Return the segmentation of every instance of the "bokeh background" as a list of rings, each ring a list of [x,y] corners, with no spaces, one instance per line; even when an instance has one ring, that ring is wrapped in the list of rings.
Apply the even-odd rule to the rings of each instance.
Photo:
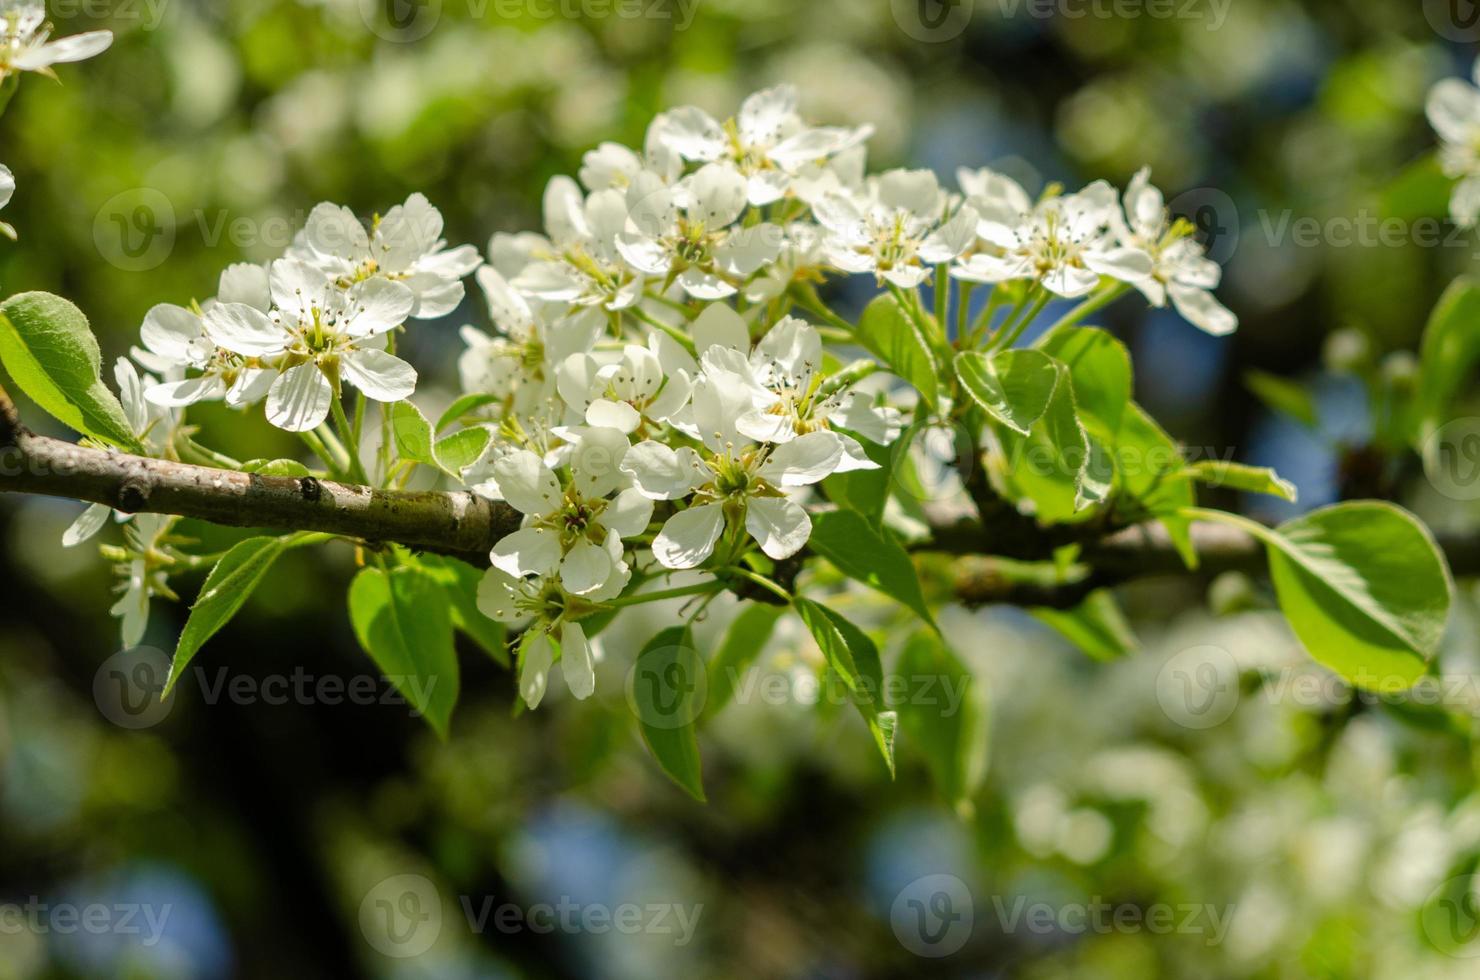
[[[732,705],[704,730],[708,806],[689,801],[645,756],[622,690],[632,652],[673,610],[631,616],[608,638],[595,699],[577,706],[556,687],[539,711],[514,718],[511,676],[474,648],[463,650],[463,697],[445,744],[403,706],[270,696],[272,681],[372,678],[343,609],[349,548],[291,553],[198,662],[205,672],[140,729],[122,726],[103,666],[118,649],[109,570],[93,549],[58,546],[77,504],[4,499],[0,514],[0,977],[887,977],[1472,977],[1476,968],[1433,899],[1480,857],[1472,704],[1480,701],[1473,588],[1463,586],[1442,665],[1462,682],[1436,708],[1354,700],[1307,662],[1257,580],[1155,581],[1120,590],[1142,648],[1131,658],[1096,664],[1020,610],[947,608],[942,623],[991,704],[989,771],[968,818],[939,798],[919,749],[902,740],[898,778],[891,783],[854,713],[808,703],[819,659],[803,631],[784,620],[759,667],[789,694]],[[1386,397],[1412,381],[1409,354],[1443,285],[1475,263],[1476,240],[1443,226],[1421,106],[1434,80],[1468,72],[1476,35],[1466,0],[1404,4],[1275,0],[957,0],[288,0],[99,0],[53,6],[58,34],[109,26],[114,48],[49,80],[28,76],[0,124],[0,154],[20,186],[5,214],[23,240],[0,244],[0,285],[64,293],[89,314],[109,360],[127,352],[150,305],[208,297],[228,262],[273,258],[320,199],[372,214],[421,189],[446,214],[449,240],[485,245],[492,232],[538,228],[542,185],[603,139],[635,144],[660,108],[695,102],[723,119],[751,89],[790,80],[816,122],[873,124],[872,167],[994,165],[1030,185],[1126,179],[1144,163],[1227,268],[1222,295],[1243,323],[1224,341],[1128,301],[1100,317],[1133,347],[1138,399],[1192,449],[1275,466],[1301,486],[1301,509],[1355,494],[1395,497],[1444,530],[1474,528],[1476,505],[1436,491],[1383,427]],[[475,291],[457,314],[407,335],[431,406],[452,397],[460,324],[488,322]],[[644,931],[500,929],[479,910],[562,903],[585,909],[643,908]],[[192,418],[239,458],[288,456],[297,449],[259,419],[208,406]],[[1292,380],[1315,392],[1316,426],[1272,410],[1250,391],[1252,371]],[[1175,911],[1174,928],[1083,926],[1064,910],[1095,905]],[[944,893],[967,915],[945,946],[922,942],[911,902]],[[146,643],[170,651],[184,610],[158,601]],[[56,909],[109,908],[103,929],[66,928]],[[901,636],[900,623],[858,596],[856,614]],[[243,677],[258,695],[232,697],[211,686]],[[703,626],[707,642],[732,612],[719,604]],[[1223,498],[1269,518],[1293,509]],[[5,908],[48,907],[22,925]]]

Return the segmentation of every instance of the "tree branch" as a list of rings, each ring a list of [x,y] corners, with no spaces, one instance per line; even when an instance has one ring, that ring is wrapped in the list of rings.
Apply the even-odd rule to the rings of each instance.
[[[521,515],[510,506],[466,492],[384,490],[311,478],[272,477],[143,457],[82,446],[30,433],[20,422],[12,403],[0,388],[0,491],[71,498],[106,505],[122,511],[171,514],[228,526],[331,533],[371,543],[394,543],[486,565],[493,545],[520,527]],[[1042,528],[1009,506],[1001,506],[978,491],[988,504],[981,521],[942,522],[924,550],[956,556],[954,592],[960,601],[973,606],[991,603],[1072,608],[1094,590],[1142,577],[1186,574],[1183,562],[1160,524],[1143,524],[1120,530],[1093,528]],[[1256,573],[1264,568],[1263,548],[1246,534],[1224,525],[1194,524],[1192,532],[1204,576],[1232,570]],[[1000,559],[1043,562],[1051,559],[1054,549],[1075,539],[1077,534],[1086,575],[1070,581],[1025,581]],[[1439,537],[1455,575],[1480,575],[1480,536]]]

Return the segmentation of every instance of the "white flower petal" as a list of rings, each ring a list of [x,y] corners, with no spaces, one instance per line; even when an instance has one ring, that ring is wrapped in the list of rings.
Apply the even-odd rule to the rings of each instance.
[[[641,423],[641,414],[630,405],[624,402],[618,402],[603,398],[595,400],[588,407],[584,417],[587,424],[593,426],[613,428],[625,433],[630,433],[636,430]]]
[[[661,443],[646,441],[634,446],[628,451],[620,465],[621,470],[633,478],[639,491],[653,500],[676,500],[685,496],[703,480],[704,467],[693,449],[685,447],[676,451]]]
[[[166,383],[152,386],[144,392],[145,399],[151,404],[163,407],[183,407],[203,401],[222,397],[226,392],[225,386],[218,376],[205,375],[179,381]]]
[[[744,320],[735,310],[725,303],[712,303],[690,324],[690,331],[695,343],[696,352],[701,357],[712,346],[721,346],[744,352],[750,351],[750,341],[748,328]]]
[[[65,547],[72,547],[93,537],[103,527],[112,511],[108,506],[101,504],[92,504],[68,527],[63,536],[61,544]]]
[[[146,348],[156,354],[181,364],[191,364],[193,352],[192,345],[202,333],[201,319],[194,311],[172,304],[159,304],[149,310],[140,329],[141,338]]]
[[[562,558],[560,536],[549,528],[531,527],[522,529],[504,537],[495,545],[490,554],[491,565],[517,578],[533,575],[542,576],[549,574],[560,566]]]
[[[272,384],[267,396],[266,417],[271,424],[287,431],[307,431],[316,428],[328,415],[333,394],[329,381],[313,362],[292,367],[280,375]]]
[[[206,333],[214,343],[238,354],[250,357],[268,356],[281,353],[289,343],[290,338],[283,328],[262,312],[245,304],[217,303],[201,319]]]
[[[531,630],[521,645],[519,658],[520,662],[519,684],[521,696],[530,709],[537,708],[546,691],[549,673],[553,663],[554,647],[548,634],[540,630]]]
[[[493,473],[505,500],[517,510],[530,515],[547,515],[559,509],[562,501],[560,484],[554,473],[539,456],[527,450],[517,450],[498,459],[493,465]]]
[[[579,623],[568,623],[563,627],[561,639],[561,663],[564,678],[573,696],[580,701],[594,694],[595,684],[594,664],[591,650],[583,629]]]
[[[350,351],[344,355],[341,362],[345,379],[373,400],[387,403],[399,401],[410,397],[415,391],[417,376],[415,369],[407,362],[384,351],[371,349],[359,349]]]
[[[482,613],[492,619],[506,624],[518,621],[522,614],[515,603],[522,593],[518,578],[496,567],[487,570],[480,581],[477,594],[477,606]]]
[[[778,560],[790,557],[805,545],[810,535],[812,524],[806,510],[788,498],[753,498],[749,501],[746,516],[746,529],[758,543],[766,555]]]
[[[591,593],[602,586],[613,571],[613,561],[604,548],[582,538],[569,549],[560,565],[561,584],[569,593],[580,595]]]
[[[655,505],[653,500],[648,497],[638,488],[631,487],[622,491],[611,501],[603,512],[600,519],[602,525],[622,538],[631,538],[643,533],[651,522]]]
[[[653,544],[653,555],[667,568],[684,569],[696,567],[709,558],[725,526],[724,506],[716,502],[692,507],[675,515],[666,522]]]
[[[1237,317],[1209,292],[1200,288],[1187,286],[1175,282],[1168,285],[1168,293],[1177,312],[1195,326],[1212,335],[1221,336],[1234,332],[1237,328]]]
[[[351,320],[345,327],[346,332],[357,337],[373,336],[387,332],[403,324],[409,317],[416,303],[415,294],[403,283],[380,278],[371,278],[353,287],[348,293],[347,300],[352,309]]]
[[[761,469],[760,475],[777,487],[797,487],[814,484],[834,472],[842,461],[843,451],[840,439],[834,432],[824,430],[809,433],[775,448]]]

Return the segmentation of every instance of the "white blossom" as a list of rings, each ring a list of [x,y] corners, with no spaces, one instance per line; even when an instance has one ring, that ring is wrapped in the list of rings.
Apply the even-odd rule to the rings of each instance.
[[[1461,227],[1470,228],[1480,222],[1480,87],[1480,58],[1472,68],[1473,85],[1455,77],[1441,80],[1430,91],[1426,106],[1427,117],[1442,141],[1439,153],[1441,167],[1446,175],[1460,180],[1452,192],[1450,207],[1452,220]]]
[[[1221,280],[1221,268],[1206,257],[1203,248],[1192,236],[1193,227],[1185,221],[1171,221],[1162,193],[1149,182],[1149,168],[1144,168],[1134,176],[1123,197],[1124,215],[1113,215],[1121,244],[1150,255],[1152,262],[1151,276],[1133,283],[1154,307],[1164,307],[1169,299],[1178,312],[1192,324],[1212,335],[1226,335],[1237,329],[1237,317],[1211,294]]]
[[[767,222],[748,226],[735,224],[746,209],[746,182],[737,170],[726,164],[710,163],[672,188],[647,171],[638,174],[626,191],[627,218],[624,231],[617,236],[617,248],[627,263],[639,272],[677,282],[688,295],[701,300],[721,299],[737,293],[739,286],[780,252],[781,231]]]
[[[617,246],[617,238],[626,227],[627,205],[623,192],[615,189],[599,190],[583,198],[577,184],[568,177],[555,177],[548,185],[544,197],[547,239],[528,242],[528,261],[519,269],[512,285],[534,298],[580,305],[599,305],[609,310],[624,309],[639,301],[644,281],[625,264]]]
[[[4,165],[0,163],[0,208],[5,207],[12,198],[16,185],[12,172]],[[5,222],[0,222],[0,235],[5,235],[13,240],[17,237],[14,228]]]
[[[664,112],[652,122],[650,138],[688,160],[710,163],[725,160],[746,180],[746,197],[751,205],[764,206],[786,197],[798,171],[808,164],[816,164],[862,144],[872,132],[872,127],[806,127],[796,110],[797,92],[793,85],[781,85],[755,93],[744,100],[737,116],[721,124],[701,109],[690,105]]]
[[[404,284],[414,296],[411,318],[428,320],[449,314],[459,305],[465,292],[461,281],[483,262],[474,247],[465,245],[449,250],[442,236],[444,222],[441,214],[421,193],[413,193],[406,201],[373,220],[368,231],[350,209],[322,202],[310,214],[300,241],[289,256],[317,265],[346,288],[372,278],[382,278]]]
[[[274,261],[269,278],[274,309],[269,314],[245,303],[218,303],[204,314],[205,331],[216,344],[243,357],[269,360],[281,371],[267,393],[267,420],[288,431],[309,431],[325,421],[333,399],[339,397],[341,377],[373,400],[392,403],[409,397],[415,390],[416,372],[410,364],[385,351],[386,335],[404,322],[416,302],[411,290],[400,282],[379,278],[364,279],[344,290],[326,279],[318,267],[290,259]]]
[[[0,82],[15,72],[30,71],[51,75],[51,65],[81,61],[94,56],[109,48],[113,38],[111,31],[101,30],[50,40],[52,26],[46,23],[46,10],[43,0],[0,0]]]
[[[976,216],[968,206],[947,214],[952,201],[940,187],[935,174],[926,170],[892,170],[871,180],[858,190],[840,190],[827,194],[813,205],[814,215],[828,233],[824,246],[828,260],[837,268],[849,273],[873,273],[880,281],[911,289],[925,280],[936,264],[947,263],[963,253],[975,239]]]

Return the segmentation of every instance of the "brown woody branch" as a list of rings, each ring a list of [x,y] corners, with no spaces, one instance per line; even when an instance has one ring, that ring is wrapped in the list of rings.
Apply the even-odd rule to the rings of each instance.
[[[465,492],[383,490],[313,478],[272,477],[143,457],[73,444],[29,432],[20,422],[12,403],[0,388],[0,491],[70,498],[107,505],[123,512],[171,514],[228,526],[331,533],[371,543],[395,543],[484,565],[492,546],[519,527],[521,515],[508,505]],[[1070,608],[1092,591],[1137,578],[1185,573],[1182,560],[1159,525],[1066,529],[1044,528],[977,488],[975,494],[982,520],[941,525],[927,549],[957,556],[954,585],[957,598],[971,606],[992,603]],[[1198,524],[1192,530],[1204,575],[1233,570],[1257,572],[1264,566],[1262,548],[1246,534],[1220,525]],[[1023,582],[995,556],[1024,561],[1047,561],[1056,548],[1073,540],[1082,545],[1080,564],[1090,571],[1079,579],[1061,582]],[[1480,574],[1480,538],[1440,539],[1455,575]]]

